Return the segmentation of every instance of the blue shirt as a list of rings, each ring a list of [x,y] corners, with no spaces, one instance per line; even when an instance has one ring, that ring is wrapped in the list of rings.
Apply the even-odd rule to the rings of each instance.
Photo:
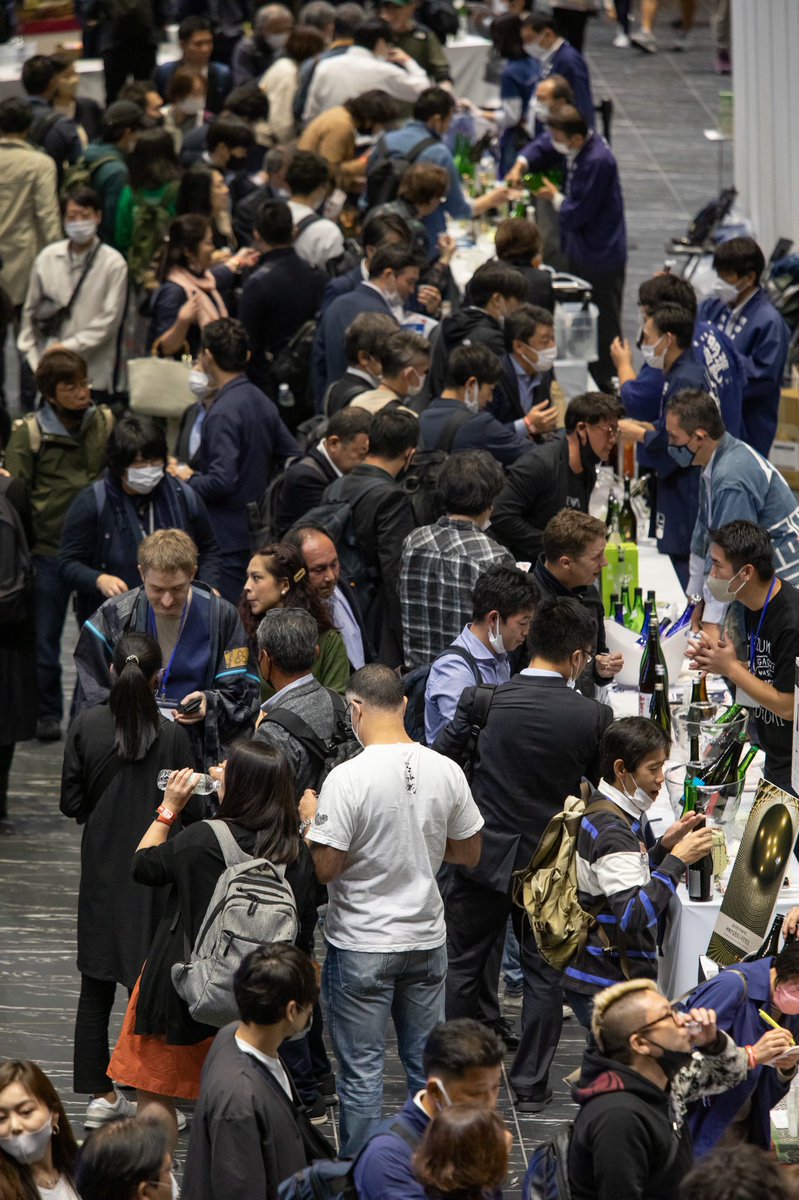
[[[440,732],[453,718],[462,692],[476,683],[474,672],[468,662],[457,654],[437,659],[431,666],[425,691],[425,737],[428,745],[432,746]],[[484,683],[497,685],[509,681],[511,672],[507,654],[496,655],[479,640],[467,624],[452,644],[468,651],[476,662]]]
[[[356,1162],[354,1178],[356,1191],[360,1200],[426,1200],[426,1193],[414,1174],[412,1163],[414,1148],[399,1135],[391,1132],[378,1131],[369,1140]],[[431,1119],[413,1097],[409,1097],[398,1116],[420,1141]]]
[[[529,375],[512,354],[510,359],[518,385],[520,405],[525,415],[529,413],[535,402],[535,392],[541,381],[541,375]],[[513,427],[519,436],[527,438],[528,434],[524,418],[519,418],[513,422]]]
[[[344,592],[338,585],[329,600],[331,616],[334,626],[340,630],[346,647],[348,660],[354,671],[365,665],[365,656],[361,631]]]
[[[425,148],[418,157],[417,162],[432,162],[447,170],[449,177],[449,185],[445,201],[434,213],[423,219],[431,245],[437,245],[438,234],[446,232],[445,212],[458,221],[468,219],[472,216],[472,208],[463,191],[460,177],[451,152],[444,142],[422,121],[411,120],[404,126],[385,135],[385,146],[388,151],[402,156],[406,155],[423,140],[435,136],[436,142]]]

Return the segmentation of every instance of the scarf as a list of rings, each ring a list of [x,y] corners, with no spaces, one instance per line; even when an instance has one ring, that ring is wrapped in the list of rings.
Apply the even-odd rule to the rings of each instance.
[[[178,285],[186,292],[187,298],[191,298],[193,294],[198,293],[200,298],[200,308],[198,322],[200,329],[212,321],[228,316],[228,311],[217,289],[216,281],[209,269],[199,276],[180,266],[175,266],[169,272],[167,280]]]

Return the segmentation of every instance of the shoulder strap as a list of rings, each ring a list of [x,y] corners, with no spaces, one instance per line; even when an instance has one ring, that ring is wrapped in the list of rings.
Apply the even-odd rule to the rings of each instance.
[[[267,712],[265,719],[279,725],[304,746],[306,750],[324,762],[328,754],[328,748],[311,727],[297,713],[279,706],[276,710]]]
[[[316,212],[309,214],[300,220],[295,227],[295,238],[300,236],[307,228],[324,218]]]
[[[64,313],[68,316],[76,299],[84,281],[100,249],[102,244],[99,240],[97,244],[89,254],[71,295],[64,308]]]
[[[478,685],[483,685],[484,681],[478,666],[477,662],[471,653],[463,647],[453,645],[440,652],[432,662],[436,662],[448,656],[458,656],[468,662],[472,670]]]
[[[616,816],[621,817],[630,829],[634,823],[634,819],[617,805],[607,798],[604,797],[600,799],[593,800],[585,807],[583,815],[588,815],[589,813],[604,812]]]
[[[468,409],[461,405],[459,411],[452,414],[447,420],[433,448],[447,453],[451,452],[455,438],[460,427],[469,421],[473,415]]]
[[[223,856],[226,868],[238,866],[251,860],[252,856],[242,850],[225,821],[219,820],[209,820],[207,824],[219,843]]]
[[[420,1141],[419,1135],[405,1122],[400,1118],[396,1118],[387,1126],[387,1131],[399,1137],[414,1151],[418,1148]]]
[[[29,140],[37,145],[42,146],[43,140],[54,126],[60,120],[61,114],[56,112],[52,112],[37,119],[33,126],[29,135]]]
[[[97,517],[101,519],[105,506],[107,493],[106,492],[105,480],[101,478],[95,481],[92,486],[95,500]]]
[[[30,450],[33,455],[37,456],[41,449],[42,441],[42,437],[41,428],[39,424],[35,413],[26,413],[22,419],[24,421],[27,428]]]
[[[414,163],[425,150],[439,141],[438,137],[432,136],[423,139],[410,151],[404,156],[409,163]]]

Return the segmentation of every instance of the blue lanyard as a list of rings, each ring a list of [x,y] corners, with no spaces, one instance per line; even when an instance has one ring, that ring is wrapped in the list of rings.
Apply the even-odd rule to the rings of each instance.
[[[177,651],[180,639],[187,616],[188,602],[188,597],[184,604],[182,612],[176,641],[166,668],[163,673],[158,694],[159,698],[164,699],[167,697],[167,685]],[[151,607],[149,615],[152,635],[154,640],[158,641],[156,619]]]
[[[773,591],[776,584],[776,575],[771,583],[755,634],[750,634],[750,652],[749,665],[750,673],[755,674],[754,670],[755,650],[756,645]]]

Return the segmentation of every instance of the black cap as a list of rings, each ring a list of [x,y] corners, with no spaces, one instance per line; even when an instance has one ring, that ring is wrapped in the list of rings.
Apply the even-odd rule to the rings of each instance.
[[[138,129],[142,127],[144,120],[144,112],[140,106],[131,101],[125,100],[120,100],[112,103],[105,111],[102,118],[102,122],[105,127],[121,130],[127,128]]]

